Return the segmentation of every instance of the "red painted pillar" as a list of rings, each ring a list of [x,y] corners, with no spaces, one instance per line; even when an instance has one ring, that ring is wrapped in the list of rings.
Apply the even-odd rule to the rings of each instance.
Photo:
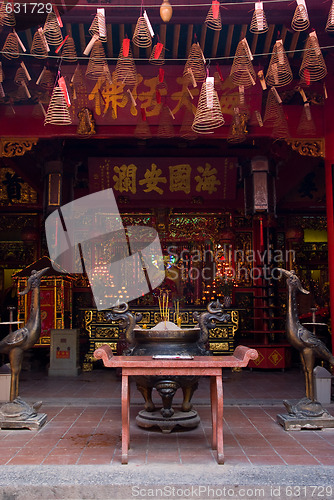
[[[330,306],[331,322],[332,344],[332,352],[334,352],[334,334],[333,330],[334,324],[334,204],[333,193],[334,171],[334,122],[333,118],[334,114],[334,91],[333,93],[334,78],[326,80],[326,85],[329,92],[328,98],[325,103],[324,109],[325,127],[325,161],[326,183],[326,196],[327,218],[328,250],[328,264],[330,291]]]

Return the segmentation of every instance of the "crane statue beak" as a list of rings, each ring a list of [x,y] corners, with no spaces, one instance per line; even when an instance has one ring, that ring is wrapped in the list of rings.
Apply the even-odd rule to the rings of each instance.
[[[31,276],[28,280],[26,288],[21,292],[18,293],[21,295],[26,295],[31,289],[31,278],[33,277],[34,280],[39,279],[51,268],[49,267],[48,267],[38,271],[32,271],[32,275]]]
[[[294,278],[296,283],[297,283],[297,287],[300,292],[304,294],[309,294],[310,292],[304,289],[301,284],[299,278],[296,276],[294,271],[290,271],[283,269],[281,269],[282,274],[288,278]]]
[[[301,285],[299,282],[298,289],[299,291],[304,294],[310,294],[310,291],[305,290]]]
[[[42,277],[50,268],[51,267],[47,267],[39,271],[38,270],[35,276],[38,278]]]

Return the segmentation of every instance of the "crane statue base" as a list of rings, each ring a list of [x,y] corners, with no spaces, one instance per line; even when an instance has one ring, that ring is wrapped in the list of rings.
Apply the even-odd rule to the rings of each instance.
[[[47,418],[47,414],[43,413],[37,413],[42,404],[41,401],[35,403],[31,406],[19,397],[14,400],[4,404],[0,408],[0,429],[22,429],[37,430],[43,426]]]
[[[308,398],[304,398],[295,404],[285,400],[283,402],[289,414],[277,414],[277,422],[282,425],[285,430],[289,431],[293,430],[312,429],[334,428],[334,417],[327,412],[318,401],[312,401]]]

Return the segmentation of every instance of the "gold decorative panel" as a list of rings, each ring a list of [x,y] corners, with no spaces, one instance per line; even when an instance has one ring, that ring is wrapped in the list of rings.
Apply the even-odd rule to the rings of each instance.
[[[0,168],[0,204],[5,205],[12,204],[10,205],[27,204],[36,204],[38,200],[37,199],[37,192],[27,183],[23,179],[17,175],[13,169],[9,168]]]
[[[229,345],[227,342],[213,343],[210,342],[209,347],[210,345],[210,350],[215,351],[228,351],[229,349]]]
[[[31,150],[33,146],[37,144],[39,138],[0,138],[0,156],[4,157],[8,157],[23,156],[26,152]]]
[[[291,146],[293,150],[297,151],[300,155],[304,156],[321,157],[325,157],[325,142],[322,138],[320,139],[286,139],[287,144]]]

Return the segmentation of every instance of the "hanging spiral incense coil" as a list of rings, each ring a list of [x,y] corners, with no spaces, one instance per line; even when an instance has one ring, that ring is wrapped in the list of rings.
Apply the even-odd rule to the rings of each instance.
[[[264,125],[267,126],[272,127],[272,131],[271,136],[277,138],[285,138],[289,137],[289,131],[287,121],[284,112],[282,104],[278,102],[277,98],[273,89],[270,89],[267,100],[264,118],[263,121]]]
[[[16,22],[12,6],[13,5],[9,2],[3,2],[0,7],[0,26],[8,26],[12,27],[16,25]]]
[[[292,71],[281,40],[277,40],[273,48],[273,51],[265,79],[268,86],[273,86],[278,87],[283,86],[288,84],[292,81],[293,77]]]
[[[86,71],[86,77],[93,80],[97,80],[104,75],[105,71],[105,67],[107,64],[105,53],[104,49],[100,40],[96,40],[94,44],[92,49]]]
[[[291,136],[290,135],[288,124],[285,116],[283,111],[282,109],[279,118],[274,124],[273,128],[272,129],[271,136],[276,139],[287,139]]]
[[[82,86],[86,88],[85,79],[82,72],[81,68],[78,63],[78,66],[77,64],[76,68],[71,79],[71,83],[77,87],[78,87]]]
[[[49,45],[55,46],[59,46],[63,40],[62,32],[58,23],[56,15],[52,12],[50,13],[49,13],[46,19],[43,29],[44,34]]]
[[[203,83],[206,77],[205,61],[203,53],[199,44],[194,42],[191,47],[187,61],[184,68],[183,75],[188,81],[194,85],[194,81],[197,83]]]
[[[153,48],[150,56],[149,61],[150,64],[159,65],[163,65],[165,62],[165,47],[162,47],[162,48],[158,57],[155,57],[157,52],[161,49],[160,48],[158,42]]]
[[[102,42],[106,42],[107,40],[105,17],[103,14],[98,12],[95,16],[93,21],[89,29],[89,33],[93,36],[93,35],[97,35],[98,36],[100,41]]]
[[[194,120],[192,126],[193,131],[202,134],[209,133],[213,130],[223,125],[225,121],[222,113],[217,93],[214,88],[210,88],[205,81],[201,89],[199,100]],[[212,108],[207,106],[207,93],[208,91],[212,93]]]
[[[214,3],[214,1],[210,8],[204,23],[207,25],[208,29],[209,28],[216,31],[220,31],[222,28],[221,16],[219,8],[219,2]]]
[[[58,125],[70,125],[72,122],[67,104],[63,93],[60,87],[56,86],[53,91],[48,108],[46,117],[43,125],[49,124]]]
[[[16,72],[15,76],[14,77],[14,82],[19,88],[17,91],[16,95],[17,99],[21,100],[22,99],[26,99],[31,97],[27,84],[29,81],[26,71],[21,67],[19,67]]]
[[[251,86],[255,84],[256,79],[256,75],[253,66],[251,58],[252,57],[246,39],[242,39],[238,44],[232,66],[230,73],[233,83],[238,86],[243,86],[246,88]]]
[[[181,137],[187,140],[194,140],[198,138],[198,134],[192,129],[192,125],[194,120],[194,115],[189,109],[185,109],[185,111],[181,125],[180,130],[180,137]]]
[[[168,106],[164,105],[161,110],[160,114],[158,127],[157,136],[161,138],[172,138],[175,136],[173,119],[171,115],[171,112]]]
[[[55,77],[51,71],[45,68],[38,84],[39,85],[43,88],[47,90],[51,90],[54,86],[55,82]]]
[[[327,70],[326,66],[319,44],[318,39],[315,32],[310,33],[306,42],[304,53],[301,65],[299,72],[301,79],[309,85],[311,83],[323,79],[327,74]]]
[[[300,4],[301,5],[297,5],[291,24],[291,27],[296,31],[303,31],[307,29],[310,25],[309,16],[308,18],[308,13],[304,5]]]
[[[272,89],[270,89],[267,98],[264,117],[263,122],[265,126],[272,126],[276,123],[275,122],[280,114],[280,110],[281,106],[277,100],[274,93],[273,94]]]
[[[19,45],[17,36],[13,33],[9,33],[5,41],[4,45],[2,49],[2,55],[6,58],[10,60],[10,59],[14,59],[19,57]]]
[[[37,58],[43,59],[48,57],[48,51],[46,43],[45,44],[46,40],[44,37],[43,33],[40,33],[40,31],[36,31],[34,35],[31,47],[31,54],[32,54]]]
[[[135,29],[132,39],[133,44],[139,47],[144,48],[151,47],[152,43],[152,38],[145,17],[141,16],[138,20]]]
[[[251,24],[249,29],[251,33],[258,34],[262,34],[267,32],[269,28],[267,22],[265,13],[263,9],[262,2],[257,2],[255,5],[255,9],[252,18]],[[262,8],[257,8],[258,6]]]
[[[120,82],[126,85],[133,86],[137,84],[137,75],[135,63],[132,54],[130,46],[127,55],[124,55],[124,39],[122,45],[122,46],[120,51],[115,70],[113,74],[113,78],[116,82]]]
[[[4,81],[5,77],[2,64],[0,61],[0,83],[2,83]]]
[[[152,138],[152,134],[148,123],[147,120],[143,120],[141,113],[140,112],[138,118],[134,133],[134,136],[139,139],[148,139]]]
[[[78,63],[74,72],[70,82],[71,95],[72,105],[70,109],[73,107],[73,116],[74,118],[81,108],[87,107],[89,102],[88,99],[88,94],[85,79],[81,68]]]
[[[77,56],[74,39],[70,36],[68,36],[62,48],[61,57],[62,57],[62,61],[70,63],[73,63],[77,61]]]
[[[334,0],[333,0],[331,6],[328,17],[326,25],[326,28],[325,28],[327,32],[331,32],[334,31]]]
[[[26,85],[28,83],[28,79],[26,73],[23,68],[22,69],[21,67],[17,69],[14,79],[15,84],[18,85],[22,85],[22,83],[23,81]]]
[[[302,135],[307,136],[313,136],[313,138],[315,133],[316,135],[316,129],[315,124],[312,117],[309,103],[305,103],[302,111],[299,123],[297,128],[297,132]]]

